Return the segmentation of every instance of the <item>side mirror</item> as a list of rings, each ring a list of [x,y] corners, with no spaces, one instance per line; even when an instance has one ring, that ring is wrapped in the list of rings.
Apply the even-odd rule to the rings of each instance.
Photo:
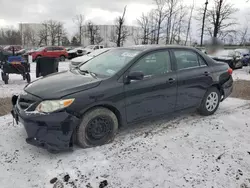
[[[44,52],[47,52],[47,49],[44,49]]]
[[[139,71],[134,71],[136,72],[130,72],[127,76],[127,80],[128,82],[132,80],[143,80],[144,76],[143,72]]]

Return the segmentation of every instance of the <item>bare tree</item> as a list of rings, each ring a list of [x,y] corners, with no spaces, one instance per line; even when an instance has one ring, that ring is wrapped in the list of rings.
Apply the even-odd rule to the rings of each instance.
[[[101,36],[100,35],[100,28],[96,25],[94,25],[90,20],[87,24],[86,38],[87,37],[88,37],[91,45],[98,44],[102,42],[103,40]]]
[[[0,39],[0,45],[13,45],[18,44],[20,45],[22,41],[21,40],[21,34],[20,32],[15,30],[11,28],[10,28],[6,30],[1,30]]]
[[[73,20],[73,21],[76,25],[78,29],[79,41],[81,45],[82,43],[83,30],[84,20],[84,15],[82,14],[78,14],[80,15],[76,15],[74,19]]]
[[[38,34],[39,38],[39,45],[45,44],[47,46],[50,40],[51,45],[53,46],[57,44],[58,45],[62,44],[61,43],[62,37],[65,33],[65,31],[62,23],[54,20],[43,21],[43,26],[41,30],[40,30]]]
[[[149,42],[150,29],[149,16],[144,15],[144,13],[142,13],[142,15],[138,20],[137,18],[137,22],[142,31],[142,36],[138,36],[142,39],[142,44],[148,44]]]
[[[190,36],[190,30],[193,13],[194,7],[194,0],[193,1],[193,3],[191,7],[189,8],[191,8],[190,13],[189,19],[188,22],[188,26],[186,36],[185,45],[187,45],[187,41],[189,36]]]
[[[182,1],[178,0],[167,0],[167,10],[168,8],[167,17],[166,34],[166,44],[171,44],[173,39],[172,35],[171,35],[173,32],[175,28],[173,28],[174,23],[176,18],[177,18],[177,13],[179,12],[180,8],[179,3]]]
[[[206,0],[203,14],[202,23],[201,35],[200,46],[203,46],[203,42],[204,32],[205,23],[207,8],[208,4],[208,0]]]
[[[181,43],[181,37],[182,39],[181,35],[185,33],[185,27],[184,23],[185,24],[186,8],[185,6],[181,5],[180,6],[180,11],[179,16],[177,22],[177,32],[176,36],[177,38],[178,39],[174,38],[176,43],[179,44]]]
[[[122,16],[120,16],[116,19],[115,28],[115,32],[111,32],[111,36],[110,40],[111,42],[115,42],[117,47],[118,47],[122,46],[125,41],[129,35],[127,28],[125,25],[125,17],[126,11],[126,7],[125,5],[124,10]]]
[[[70,44],[70,42],[67,36],[65,35],[63,35],[62,38],[62,45],[65,46],[69,46]]]
[[[48,20],[50,21],[47,21],[48,32],[49,34],[51,45],[54,46],[56,42],[56,39],[58,35],[58,29],[59,23],[57,21],[53,20]]]
[[[132,37],[135,45],[139,45],[142,38],[141,37],[141,33],[139,29],[140,28],[133,28],[132,31]],[[143,42],[142,40],[142,44],[145,44]]]
[[[156,10],[152,10],[151,12],[150,10],[149,16],[149,20],[150,36],[149,38],[150,44],[156,44],[157,42],[156,38],[158,32],[157,25],[157,17],[155,16],[156,14]]]
[[[48,39],[49,35],[48,28],[46,21],[42,23],[42,28],[39,30],[38,35],[39,40],[38,45],[41,46],[43,44],[47,46],[48,44]]]
[[[230,31],[230,27],[236,24],[236,23],[232,17],[232,16],[237,10],[238,9],[234,8],[232,4],[228,3],[227,4],[227,0],[214,0],[214,4],[212,9],[208,9],[207,17],[210,24],[210,27],[206,28],[208,29],[208,31],[212,37],[217,38],[224,35],[223,32],[227,32],[226,33]]]
[[[166,9],[166,0],[154,0],[157,7],[155,10],[156,15],[157,29],[156,40],[156,44],[159,44],[160,34],[160,33],[162,29],[162,24],[165,19],[168,15]]]

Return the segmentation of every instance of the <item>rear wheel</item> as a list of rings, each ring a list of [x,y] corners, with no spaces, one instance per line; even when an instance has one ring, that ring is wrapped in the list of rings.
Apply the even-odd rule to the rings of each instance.
[[[41,55],[38,55],[35,60],[36,63],[38,59],[42,57]]]
[[[214,114],[217,109],[218,109],[221,97],[221,93],[219,91],[216,87],[212,87],[206,92],[204,96],[200,106],[198,110],[198,112],[202,115],[206,116]]]
[[[113,140],[116,133],[118,129],[118,121],[116,115],[111,111],[105,108],[96,108],[88,112],[83,116],[81,124],[79,126],[76,131],[76,138],[77,142],[80,147],[85,148],[97,146],[109,143]]]
[[[60,60],[61,62],[65,61],[66,58],[63,54],[61,57],[60,55]]]
[[[31,77],[29,73],[26,73],[26,77],[27,83],[30,83],[31,81]]]

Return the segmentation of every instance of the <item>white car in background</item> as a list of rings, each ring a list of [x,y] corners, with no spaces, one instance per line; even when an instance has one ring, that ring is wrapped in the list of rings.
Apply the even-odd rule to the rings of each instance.
[[[102,45],[90,45],[84,48],[82,47],[78,47],[68,51],[69,60],[70,59],[71,59],[81,56],[92,53],[94,51],[99,49],[103,49],[105,47]]]
[[[70,69],[75,68],[81,64],[84,63],[89,60],[97,56],[110,50],[111,49],[113,48],[100,48],[102,49],[95,50],[92,52],[91,52],[88,54],[78,57],[75,58],[70,61],[69,67]]]
[[[85,54],[88,54],[96,50],[102,49],[105,47],[102,45],[90,45],[88,46],[83,49]]]

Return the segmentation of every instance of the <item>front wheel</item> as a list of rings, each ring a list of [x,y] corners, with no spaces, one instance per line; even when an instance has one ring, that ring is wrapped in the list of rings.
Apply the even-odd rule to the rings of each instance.
[[[31,81],[31,77],[29,73],[26,73],[26,77],[27,83],[30,83]]]
[[[101,108],[96,108],[88,112],[83,116],[81,124],[79,126],[76,131],[76,140],[79,146],[83,148],[93,147],[96,146],[103,145],[109,143],[113,140],[116,133],[118,129],[118,121],[116,115],[111,111],[105,108],[99,107]]]
[[[221,93],[219,91],[216,87],[213,87],[209,89],[205,94],[199,108],[198,107],[198,111],[201,115],[208,116],[214,114],[217,109],[218,109],[221,97]]]

